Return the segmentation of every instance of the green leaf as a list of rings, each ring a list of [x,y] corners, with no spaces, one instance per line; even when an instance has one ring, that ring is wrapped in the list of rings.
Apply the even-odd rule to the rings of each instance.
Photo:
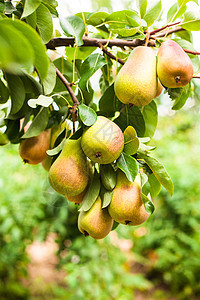
[[[109,15],[108,13],[104,12],[95,12],[97,13],[93,13],[88,16],[86,20],[86,23],[89,25],[95,26],[95,27],[103,23],[105,20]]]
[[[140,29],[140,27],[135,27],[133,28],[122,28],[112,29],[112,32],[119,35],[119,36],[124,37],[129,37],[135,35]]]
[[[35,31],[36,29],[37,23],[36,12],[35,10],[33,13],[26,17],[26,21],[28,25],[29,24]]]
[[[3,24],[7,24],[11,25],[23,34],[26,39],[26,40],[31,41],[32,51],[33,49],[34,55],[34,64],[37,70],[41,80],[42,82],[46,76],[48,72],[49,64],[49,59],[46,53],[46,48],[44,44],[42,42],[40,37],[32,27],[25,23],[18,20],[13,21],[10,19],[2,19],[4,20],[0,20],[0,25]],[[26,55],[27,49],[28,48],[23,48],[23,50],[18,49],[21,51],[21,55]],[[16,47],[14,47],[15,52],[16,51]],[[19,45],[19,40],[18,43]]]
[[[144,106],[142,111],[143,119],[144,117],[145,127],[145,131],[144,135],[148,137],[153,137],[154,134],[157,126],[158,118],[157,106],[155,101],[153,99],[149,104]]]
[[[54,156],[58,154],[63,148],[64,144],[66,140],[65,139],[61,141],[59,145],[58,145],[54,148],[46,151],[49,156]]]
[[[100,111],[102,111],[105,115],[111,117],[109,116],[114,116],[115,112],[120,110],[122,106],[122,104],[118,99],[115,94],[114,89],[114,83],[108,87],[102,96],[99,101],[99,105]]]
[[[27,38],[20,32],[15,28],[12,25],[14,22],[7,19],[2,19],[0,22],[0,68],[4,68],[8,71],[14,73],[18,72],[19,73],[22,68],[30,72],[33,70],[34,57],[34,53],[31,44]]]
[[[52,36],[53,32],[53,24],[52,17],[50,12],[46,6],[42,4],[40,4],[36,11],[36,19],[38,31],[40,35],[43,42],[44,43],[48,43]]]
[[[53,90],[55,86],[56,82],[56,72],[55,65],[50,60],[48,72],[46,77],[43,82],[44,93],[46,94],[50,94]]]
[[[116,173],[113,168],[110,164],[103,164],[105,165],[100,165],[100,174],[102,183],[106,190],[112,191],[115,188],[117,179],[116,174]]]
[[[37,8],[40,4],[42,0],[25,0],[24,9],[22,16],[22,18],[24,18],[29,15],[33,13]]]
[[[102,208],[106,208],[110,203],[112,199],[113,193],[113,191],[109,191],[103,188],[102,187],[100,194],[102,202]]]
[[[132,18],[132,27],[136,27],[140,26],[140,18],[137,12],[129,10],[123,10],[121,11],[117,11],[110,14],[110,16],[105,19],[105,24],[106,22],[109,26],[109,29],[112,31],[121,28],[125,28],[126,26],[130,26],[130,20],[126,17]]]
[[[137,134],[135,130],[132,126],[129,126],[125,129],[124,134],[124,152],[130,155],[132,155],[136,153],[139,147],[139,139],[137,138]]]
[[[95,111],[91,108],[84,104],[80,104],[78,108],[79,116],[81,120],[86,126],[90,126],[94,124],[95,123],[97,119],[97,115]]]
[[[157,179],[153,173],[148,176],[148,180],[150,185],[150,192],[151,198],[155,198],[160,192],[161,190],[161,185],[159,181]]]
[[[163,165],[156,159],[150,156],[138,154],[138,159],[144,159],[145,161],[152,171],[157,179],[170,194],[172,197],[173,193],[173,183],[168,173]]]
[[[111,231],[115,230],[119,225],[119,223],[115,221],[113,222],[113,226],[111,230]]]
[[[139,169],[138,163],[137,163],[136,159],[131,156],[128,154],[122,152],[122,153],[119,158],[118,157],[117,164],[118,168],[122,170],[126,175],[129,181],[134,182],[135,179],[138,173]]]
[[[135,128],[138,137],[143,137],[145,132],[145,124],[143,116],[139,108],[135,106],[130,107],[129,109],[127,105],[126,105],[124,110],[121,112],[119,117],[114,120],[114,121],[123,131],[127,128],[125,127],[131,126]]]
[[[23,138],[30,138],[38,135],[45,130],[48,123],[49,116],[48,115],[48,108],[44,107],[43,106],[33,120],[30,126],[27,131],[22,137]]]
[[[44,107],[49,107],[50,103],[51,105],[53,101],[53,98],[42,95],[41,94],[38,98],[34,99],[29,99],[28,101],[28,105],[32,108],[36,108],[38,104],[39,105],[40,105]]]
[[[161,0],[157,0],[157,1],[152,7],[148,9],[144,17],[144,19],[147,23],[148,28],[150,26],[151,26],[158,17],[160,14],[162,7],[162,5]]]
[[[146,12],[147,6],[147,0],[137,0],[137,6],[139,10],[141,18],[143,18]]]
[[[75,60],[79,59],[81,60],[85,60],[90,54],[96,50],[96,47],[80,46],[82,47],[66,47],[65,52],[68,59],[72,61]]]
[[[199,10],[195,10],[197,11],[189,11],[184,14],[184,19],[182,23],[180,24],[182,28],[183,28],[189,31],[199,31],[200,25],[200,14]]]
[[[67,36],[74,36],[75,38],[76,45],[79,46],[83,45],[83,43],[82,38],[85,31],[85,25],[82,19],[76,16],[68,16],[70,17],[66,17],[60,20],[60,23],[63,30]]]
[[[100,187],[100,181],[99,176],[97,172],[95,172],[90,185],[85,195],[80,207],[79,211],[88,211],[92,206],[97,199],[98,195],[99,197]]]
[[[176,2],[170,9],[168,12],[167,17],[167,21],[170,22],[173,20],[177,19],[178,18],[182,17],[182,16],[185,12],[187,8],[187,6],[185,5],[181,7],[180,8]]]
[[[0,146],[3,146],[9,143],[9,141],[6,135],[7,134],[5,134],[0,131]]]
[[[142,200],[143,202],[147,213],[152,214],[154,212],[155,208],[153,203],[146,195],[142,193]]]
[[[2,81],[0,78],[0,104],[2,104],[6,103],[9,97],[9,91],[8,89]]]
[[[20,110],[24,103],[25,97],[25,91],[23,83],[19,76],[6,73],[6,79],[8,84],[8,88],[10,93],[12,105],[10,114],[14,114],[18,112]]]
[[[198,6],[198,0],[177,0],[179,6],[182,6],[191,1],[195,2]]]
[[[186,102],[190,94],[190,89],[191,85],[189,84],[187,84],[187,85],[181,88],[174,88],[172,89],[168,88],[167,91],[171,99],[175,101],[174,102],[172,108],[174,110],[178,110],[182,108]]]
[[[86,59],[83,63],[80,71],[81,77],[79,83],[81,89],[86,90],[87,90],[87,83],[89,79],[97,70],[101,68],[106,64],[107,64],[106,59],[101,54],[95,53],[96,54],[92,54],[86,58]]]

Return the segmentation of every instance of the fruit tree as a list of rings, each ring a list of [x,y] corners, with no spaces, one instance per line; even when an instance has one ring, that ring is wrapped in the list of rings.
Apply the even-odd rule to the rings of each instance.
[[[69,201],[76,203],[79,211],[78,228],[85,235],[89,235],[96,239],[103,238],[120,223],[132,226],[142,224],[154,211],[153,199],[159,194],[162,185],[172,196],[173,192],[173,183],[165,167],[153,155],[154,146],[150,143],[157,127],[159,116],[157,108],[160,103],[160,94],[168,94],[172,101],[171,110],[177,111],[183,107],[189,98],[198,102],[200,98],[198,82],[199,64],[199,52],[193,48],[193,31],[200,31],[200,15],[198,0],[177,0],[165,15],[161,0],[154,2],[143,0],[135,0],[135,9],[117,11],[110,13],[102,11],[94,12],[80,12],[71,16],[58,15],[56,0],[36,0],[8,1],[0,0],[0,144],[4,146],[8,143],[19,144],[19,154],[24,162],[32,165],[41,163],[48,173],[50,186]],[[54,22],[58,18],[61,29],[54,28]],[[193,10],[189,7],[189,2],[193,2]]]

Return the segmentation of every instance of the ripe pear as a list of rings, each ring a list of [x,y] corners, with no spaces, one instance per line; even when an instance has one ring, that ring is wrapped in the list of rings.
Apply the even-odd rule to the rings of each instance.
[[[68,201],[73,202],[76,204],[81,204],[81,202],[82,202],[85,195],[88,189],[91,182],[91,181],[93,174],[93,170],[91,165],[88,161],[88,176],[89,176],[88,180],[88,184],[86,188],[79,194],[74,196],[65,195],[65,197]]]
[[[52,187],[59,193],[63,195],[75,196],[83,192],[86,187],[88,183],[89,175],[88,166],[88,162],[86,157],[82,150],[80,138],[77,140],[72,140],[68,139],[65,141],[63,149],[58,157],[51,166],[49,172],[49,181]]]
[[[84,152],[87,157],[92,161],[101,164],[107,164],[111,163],[119,157],[123,149],[124,145],[124,136],[121,130],[118,125],[106,118],[102,116],[98,116],[96,122],[83,133],[81,140],[81,145]]]
[[[108,209],[110,215],[116,222],[127,225],[139,225],[146,221],[150,215],[146,211],[141,196],[141,188],[139,180],[139,174],[134,182],[130,182],[122,171],[119,171],[117,177],[117,183],[113,193],[112,199]]]
[[[108,212],[107,208],[101,208],[101,199],[99,196],[88,212],[81,211],[78,218],[78,227],[81,233],[82,232],[85,236],[89,235],[95,239],[101,239],[107,236],[110,232],[112,228],[113,224],[113,220],[110,216]]]
[[[25,139],[21,141],[19,148],[19,153],[24,162],[30,164],[35,165],[40,163],[47,157],[47,153],[45,152],[49,149],[50,139],[50,129],[43,131],[42,133],[37,136]]]
[[[174,88],[183,87],[191,81],[193,74],[193,66],[192,62],[189,57],[184,51],[180,45],[174,41],[170,40],[166,40],[168,41],[163,42],[157,53],[157,72],[159,79],[164,86],[170,88]]]
[[[159,96],[162,92],[163,88],[162,84],[161,84],[159,79],[158,78],[157,91],[155,97],[155,98]]]
[[[137,106],[142,106],[146,105],[152,101],[156,94],[157,88],[156,63],[156,57],[154,52],[151,48],[143,46],[138,46],[133,50],[129,56],[127,61],[122,67],[116,77],[114,85],[115,93],[118,98],[122,103],[127,104],[131,103]]]

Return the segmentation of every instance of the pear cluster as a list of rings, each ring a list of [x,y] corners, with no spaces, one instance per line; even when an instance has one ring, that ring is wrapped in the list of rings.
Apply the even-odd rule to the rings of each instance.
[[[78,221],[78,228],[85,236],[89,235],[95,239],[101,239],[108,235],[112,229],[114,221],[127,225],[138,225],[144,222],[149,216],[145,209],[141,195],[141,187],[138,178],[134,182],[130,182],[122,171],[113,169],[112,165],[123,151],[124,145],[124,135],[118,125],[103,116],[98,116],[96,122],[91,126],[86,128],[81,137],[75,140],[69,138],[64,141],[64,145],[60,154],[52,164],[52,159],[47,163],[49,156],[46,156],[46,150],[52,146],[61,128],[54,129],[50,138],[49,130],[44,132],[37,137],[23,140],[20,145],[19,152],[24,161],[31,164],[35,164],[41,161],[49,173],[49,181],[54,190],[64,196],[69,201],[79,204],[84,203],[84,198],[89,189],[93,179],[95,166],[97,163],[98,175],[100,181],[101,189],[112,191],[112,199],[107,207],[103,206],[102,196],[100,191],[96,199],[92,199],[93,203],[89,210],[80,210]],[[115,183],[111,183],[109,172],[113,173],[115,178]],[[108,170],[106,179],[102,175],[106,168]],[[40,159],[37,157],[40,153]],[[32,148],[32,157],[31,153]]]
[[[127,104],[132,104],[138,106],[144,106],[148,104],[162,92],[163,86],[167,88],[177,88],[185,86],[191,81],[193,74],[193,65],[188,55],[187,55],[179,44],[172,40],[164,41],[158,50],[157,55],[153,49],[145,46],[141,46],[137,47],[132,51],[127,60],[118,73],[114,84],[115,94],[122,103]]]

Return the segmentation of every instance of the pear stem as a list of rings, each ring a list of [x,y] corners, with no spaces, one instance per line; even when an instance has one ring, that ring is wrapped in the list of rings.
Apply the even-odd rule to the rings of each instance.
[[[144,47],[145,45],[147,47],[149,42],[150,34],[151,33],[147,31],[146,34],[146,38]]]
[[[68,82],[66,78],[64,76],[59,70],[56,66],[55,69],[56,67],[56,73],[59,78],[63,83],[66,87],[69,93],[74,104],[72,107],[70,113],[71,111],[73,126],[73,133],[75,133],[75,115],[77,111],[79,103],[79,102],[76,96],[75,95],[73,90],[71,86],[72,86],[72,84]]]

